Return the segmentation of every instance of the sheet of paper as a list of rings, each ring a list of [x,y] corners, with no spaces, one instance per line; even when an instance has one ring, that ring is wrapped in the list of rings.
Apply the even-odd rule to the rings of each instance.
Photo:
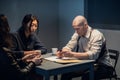
[[[70,57],[64,57],[60,59],[67,60],[74,60],[78,58]]]
[[[51,56],[44,59],[52,61],[61,60],[55,56]]]
[[[79,62],[81,61],[75,58],[63,57],[65,58],[59,58],[56,56],[51,56],[44,59],[48,60],[53,61],[60,63],[70,63]]]

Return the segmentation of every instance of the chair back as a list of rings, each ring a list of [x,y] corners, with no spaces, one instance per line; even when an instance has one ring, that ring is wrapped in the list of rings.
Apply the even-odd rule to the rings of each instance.
[[[114,62],[113,66],[115,70],[116,66],[119,56],[119,51],[111,49],[108,49],[109,54],[112,61],[114,61]]]

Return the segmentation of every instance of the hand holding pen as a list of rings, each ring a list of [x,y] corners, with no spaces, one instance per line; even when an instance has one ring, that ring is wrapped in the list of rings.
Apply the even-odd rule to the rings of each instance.
[[[63,56],[62,50],[58,50],[56,54],[56,55],[58,58],[62,58]]]
[[[71,55],[72,55],[70,50],[66,49],[61,49],[63,50],[58,50],[56,55],[58,58],[67,57],[71,57]]]

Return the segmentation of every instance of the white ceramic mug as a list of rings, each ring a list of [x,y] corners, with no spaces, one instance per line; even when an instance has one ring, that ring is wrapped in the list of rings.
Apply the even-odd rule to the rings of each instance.
[[[58,50],[58,48],[52,48],[52,54],[56,54]]]

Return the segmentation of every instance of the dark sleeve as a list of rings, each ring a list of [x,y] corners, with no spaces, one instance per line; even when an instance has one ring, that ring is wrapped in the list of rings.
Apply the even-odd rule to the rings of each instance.
[[[35,41],[34,45],[34,49],[37,50],[41,50],[42,55],[43,54],[47,53],[47,49],[42,42],[41,42],[36,34],[34,34],[34,36],[32,38],[34,37],[34,41]]]
[[[9,61],[9,63],[7,63],[11,65],[11,71],[15,71],[13,72],[17,74],[16,75],[20,78],[21,77],[25,77],[34,69],[35,65],[33,62],[28,63],[27,65],[22,68],[20,66],[18,63],[18,61],[14,58],[12,54],[7,52],[8,57]]]
[[[20,48],[22,48],[19,42],[19,40],[17,36],[17,33],[12,33],[11,35],[12,37],[13,45],[11,49],[15,54],[17,58],[22,58],[24,55],[24,51],[22,51],[22,49]]]

